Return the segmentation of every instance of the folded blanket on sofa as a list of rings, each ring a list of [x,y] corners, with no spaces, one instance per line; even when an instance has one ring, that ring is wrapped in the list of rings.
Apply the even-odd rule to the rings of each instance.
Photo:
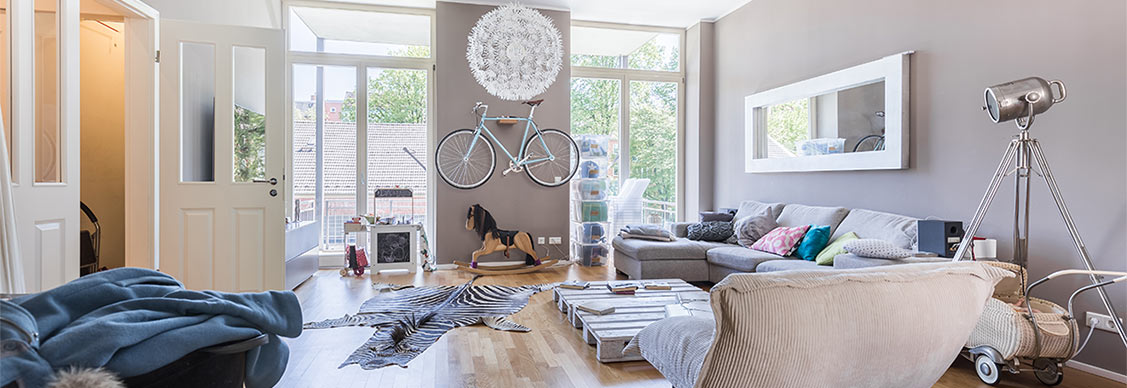
[[[88,275],[51,290],[0,303],[3,317],[26,317],[5,321],[0,337],[7,345],[11,339],[26,345],[20,354],[6,357],[0,368],[0,387],[21,379],[27,387],[42,387],[51,371],[71,366],[102,367],[124,377],[141,375],[168,364],[196,350],[224,343],[248,339],[264,333],[269,335],[269,343],[249,352],[246,361],[246,387],[271,387],[280,379],[288,360],[288,348],[277,336],[296,337],[302,332],[302,317],[298,300],[292,292],[234,293],[186,290],[174,278],[156,271],[137,268],[121,268]]]
[[[675,240],[675,236],[669,231],[659,225],[645,224],[631,224],[623,227],[620,231],[620,235],[624,238],[644,239],[660,241],[671,241]]]

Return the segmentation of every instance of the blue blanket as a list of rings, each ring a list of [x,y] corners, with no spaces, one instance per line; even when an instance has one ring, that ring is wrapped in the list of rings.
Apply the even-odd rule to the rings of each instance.
[[[5,350],[0,361],[0,387],[21,378],[30,388],[42,387],[51,371],[70,366],[103,367],[123,377],[137,376],[166,365],[198,349],[233,341],[243,340],[266,333],[270,342],[248,353],[246,364],[246,387],[271,387],[280,379],[288,360],[288,349],[277,336],[297,337],[302,331],[302,316],[297,298],[292,292],[234,293],[186,290],[174,278],[156,271],[137,268],[122,268],[91,274],[51,290],[0,303],[0,336]]]

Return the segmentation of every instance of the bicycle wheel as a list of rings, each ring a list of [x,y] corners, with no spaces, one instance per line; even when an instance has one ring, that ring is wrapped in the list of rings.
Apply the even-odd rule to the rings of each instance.
[[[470,147],[474,139],[474,130],[466,129],[459,129],[445,136],[438,145],[435,160],[435,164],[440,177],[450,185],[460,189],[470,189],[478,187],[485,183],[493,175],[496,163],[494,147],[485,136],[478,136],[477,142],[471,151]]]
[[[556,129],[541,130],[541,137],[533,136],[525,143],[524,154],[528,160],[534,160],[548,158],[550,154],[552,159],[528,164],[524,166],[527,174],[534,182],[547,187],[556,187],[567,183],[577,171],[579,162],[579,151],[577,145],[569,135]],[[539,142],[542,136],[544,143]]]

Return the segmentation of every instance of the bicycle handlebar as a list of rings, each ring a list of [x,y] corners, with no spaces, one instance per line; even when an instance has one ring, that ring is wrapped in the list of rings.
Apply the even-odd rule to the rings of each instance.
[[[474,107],[471,110],[472,113],[476,115],[483,116],[487,113],[488,107],[488,105],[480,102],[476,102]],[[478,113],[479,110],[481,110],[481,113]]]

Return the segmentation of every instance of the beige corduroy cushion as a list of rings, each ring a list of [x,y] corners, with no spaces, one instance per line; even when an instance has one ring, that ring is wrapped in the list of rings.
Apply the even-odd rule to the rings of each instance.
[[[975,325],[998,280],[1014,274],[1000,269],[973,263],[940,263],[903,265],[839,271],[799,271],[764,274],[731,274],[711,290],[711,304],[715,314],[716,332],[695,383],[696,387],[930,387],[938,380],[958,354]]]

